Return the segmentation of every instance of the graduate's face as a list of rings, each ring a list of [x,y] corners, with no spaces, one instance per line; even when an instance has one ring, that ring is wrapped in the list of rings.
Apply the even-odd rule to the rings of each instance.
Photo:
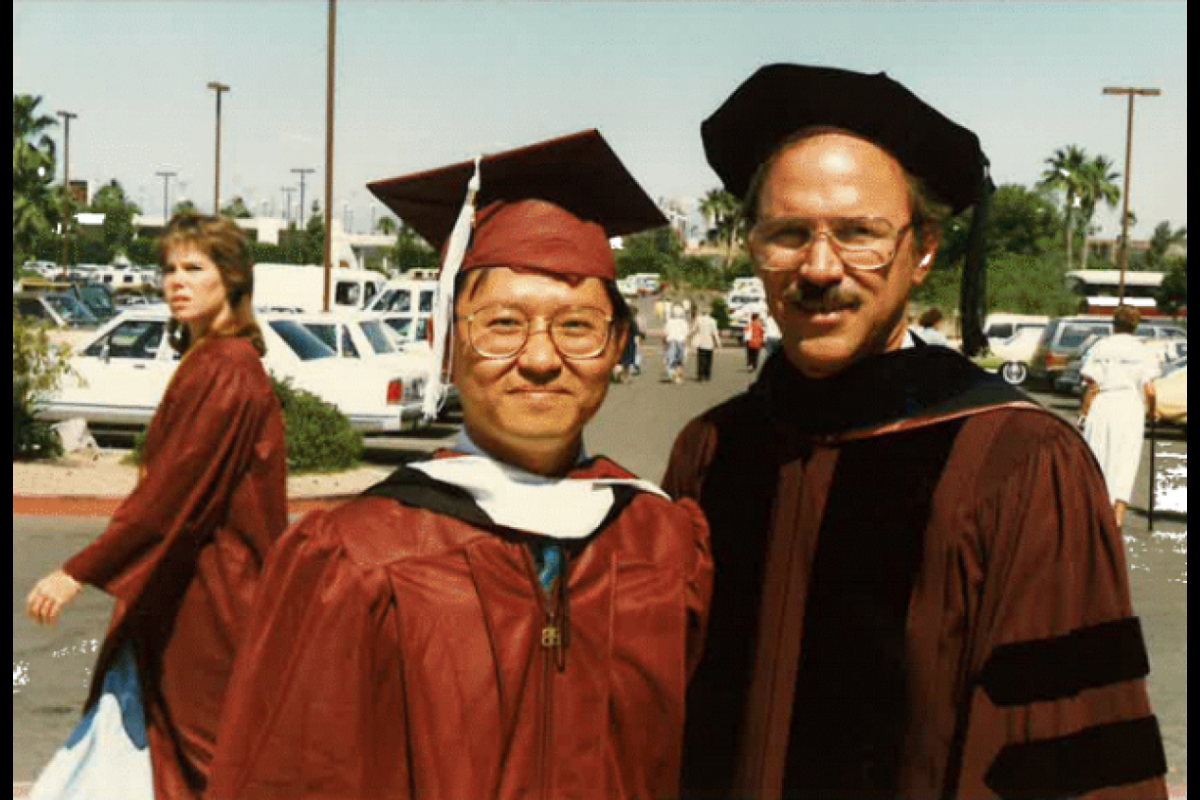
[[[208,255],[191,245],[182,244],[169,251],[162,269],[163,295],[170,307],[172,315],[177,321],[186,325],[193,331],[193,340],[197,339],[212,328],[219,320],[232,314],[227,291],[220,270]]]
[[[818,238],[805,256],[787,271],[758,270],[767,290],[769,309],[782,330],[785,354],[795,367],[812,378],[836,374],[860,358],[902,347],[906,328],[905,310],[911,289],[925,280],[936,246],[936,240],[916,244],[916,232],[906,227],[911,220],[908,186],[901,165],[884,150],[856,136],[825,131],[791,144],[777,159],[765,177],[758,196],[758,220],[763,221],[789,217],[828,220],[869,217],[886,219],[896,231],[901,231],[894,261],[878,271],[858,269],[844,264],[826,237]]]
[[[473,441],[489,453],[532,472],[559,470],[576,458],[583,428],[604,401],[611,375],[622,348],[621,337],[612,334],[602,352],[593,358],[564,358],[552,341],[545,323],[563,308],[591,306],[611,316],[613,309],[602,280],[592,277],[573,283],[541,273],[494,268],[469,273],[457,298],[453,374],[461,396],[466,428]],[[523,349],[507,358],[484,357],[469,342],[466,316],[499,304],[520,310],[532,325]]]

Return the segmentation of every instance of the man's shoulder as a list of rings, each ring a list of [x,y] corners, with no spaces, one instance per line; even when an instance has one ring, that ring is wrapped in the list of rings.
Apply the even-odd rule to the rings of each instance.
[[[319,528],[319,535],[335,544],[350,562],[366,567],[392,566],[416,556],[436,556],[485,533],[445,513],[401,502],[389,496],[364,494],[320,514],[319,519],[313,519]]]

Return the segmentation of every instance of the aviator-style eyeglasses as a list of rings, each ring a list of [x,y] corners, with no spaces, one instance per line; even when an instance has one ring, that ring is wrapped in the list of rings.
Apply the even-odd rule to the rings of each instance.
[[[890,265],[897,255],[899,244],[905,233],[914,227],[913,220],[898,229],[884,218],[864,217],[830,218],[782,217],[758,221],[749,231],[749,246],[759,269],[768,272],[783,272],[795,270],[808,258],[817,240],[824,235],[843,264],[861,270],[878,270]]]
[[[597,357],[604,351],[610,339],[613,319],[611,315],[598,308],[587,306],[575,306],[562,308],[549,317],[530,316],[520,308],[502,304],[485,306],[457,319],[467,323],[468,339],[475,352],[485,358],[501,359],[516,356],[524,347],[533,331],[533,321],[539,319],[545,320],[547,333],[558,352],[565,358],[579,360]]]

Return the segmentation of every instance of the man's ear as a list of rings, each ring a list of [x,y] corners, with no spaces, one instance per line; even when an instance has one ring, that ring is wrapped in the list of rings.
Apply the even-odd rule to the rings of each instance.
[[[913,284],[918,285],[923,283],[932,267],[941,239],[941,227],[934,225],[930,225],[921,229],[921,237],[917,256],[917,261],[913,275]]]

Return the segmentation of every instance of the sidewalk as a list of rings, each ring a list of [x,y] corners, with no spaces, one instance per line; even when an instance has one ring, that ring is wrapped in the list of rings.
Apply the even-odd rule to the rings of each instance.
[[[80,455],[68,456],[53,463],[13,462],[13,513],[29,515],[82,516],[110,516],[137,483],[137,467],[123,463],[126,451],[103,450],[94,459]],[[288,478],[289,513],[295,514],[334,504],[357,494],[386,477],[392,468],[385,466],[365,465],[340,473],[299,475]]]

